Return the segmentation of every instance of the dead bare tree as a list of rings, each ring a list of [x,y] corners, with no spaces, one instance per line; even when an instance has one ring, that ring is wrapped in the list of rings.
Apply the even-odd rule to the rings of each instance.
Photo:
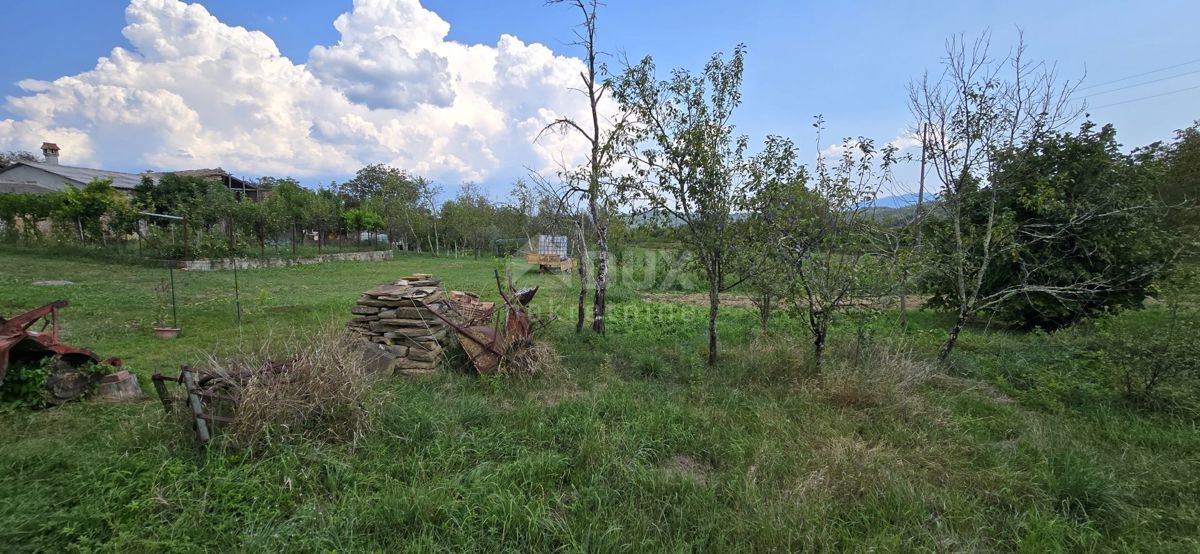
[[[582,20],[575,32],[576,40],[573,44],[585,50],[585,70],[580,75],[584,87],[578,90],[588,98],[590,120],[582,124],[571,117],[563,116],[546,126],[542,131],[553,130],[563,133],[575,133],[583,137],[590,146],[585,166],[579,170],[584,185],[571,190],[586,199],[590,224],[596,240],[597,258],[595,280],[595,293],[592,312],[592,331],[603,334],[605,330],[606,296],[609,277],[609,219],[613,211],[605,180],[609,177],[614,161],[614,144],[622,126],[621,121],[611,119],[601,114],[601,104],[610,85],[608,81],[598,82],[605,68],[598,64],[596,47],[597,13],[600,3],[596,0],[549,0],[547,4],[567,4],[578,10]]]
[[[903,247],[904,237],[896,236],[894,240],[884,241],[892,247],[888,249],[892,254],[892,258],[897,260],[900,271],[900,278],[898,284],[899,314],[899,322],[902,329],[907,329],[908,322],[909,265],[912,254],[920,253],[922,245],[922,227],[926,186],[927,150],[927,136],[928,130],[923,121],[917,133],[921,142],[921,151],[919,163],[918,193],[914,216],[907,226],[907,230],[914,236],[911,249],[907,253]]]
[[[429,211],[432,231],[427,237],[431,251],[435,257],[440,255],[441,244],[438,229],[438,225],[439,215],[436,203],[436,197],[442,190],[440,186],[430,183],[420,190],[419,202]]]
[[[568,224],[576,233],[576,252],[580,291],[578,296],[577,317],[575,328],[577,333],[582,332],[586,317],[586,304],[589,283],[588,272],[591,262],[587,240],[587,229],[588,219],[587,215],[572,205],[572,199],[576,199],[580,187],[570,182],[553,183],[535,171],[527,168],[530,179],[538,188],[551,205],[553,210],[553,218],[559,223],[569,220]],[[571,172],[560,167],[558,174],[560,178],[573,176]]]
[[[1003,221],[996,209],[995,165],[997,154],[1037,143],[1048,134],[1059,131],[1083,114],[1083,106],[1071,101],[1077,82],[1060,79],[1054,64],[1027,61],[1023,36],[1014,51],[1002,57],[992,57],[989,34],[970,42],[958,35],[948,40],[941,75],[935,79],[927,75],[909,84],[909,102],[911,111],[924,131],[923,153],[940,183],[940,206],[952,229],[953,250],[947,263],[933,269],[953,283],[957,316],[938,357],[944,361],[951,353],[966,322],[977,312],[993,307],[1012,295],[1036,292],[1054,295],[1084,295],[1103,283],[1080,282],[1067,286],[1046,287],[1035,282],[1019,282],[998,292],[984,294],[989,268],[996,256],[1020,247],[1018,233],[998,232]],[[986,215],[981,226],[968,222],[968,204],[981,202]]]

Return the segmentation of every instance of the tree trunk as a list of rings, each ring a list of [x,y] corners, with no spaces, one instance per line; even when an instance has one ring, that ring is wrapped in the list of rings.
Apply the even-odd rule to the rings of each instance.
[[[769,294],[763,294],[760,300],[759,308],[760,330],[760,334],[765,335],[768,330],[768,325],[771,309],[771,298]]]
[[[964,310],[960,310],[960,314],[948,335],[947,339],[940,352],[938,358],[939,362],[945,362],[951,353],[970,314]]]
[[[709,276],[709,306],[708,329],[708,352],[707,365],[714,366],[717,360],[718,346],[718,341],[716,324],[718,315],[719,303],[719,284],[715,276]]]
[[[814,360],[815,368],[818,373],[822,371],[826,346],[827,331],[821,330],[813,330]]]
[[[584,326],[586,311],[585,307],[587,298],[588,286],[587,266],[581,258],[579,265],[580,289],[578,300],[576,328],[576,333],[581,333]]]
[[[291,227],[291,236],[292,256],[295,257],[296,255],[297,244],[296,243],[296,226],[294,223]]]
[[[608,280],[608,256],[607,225],[598,226],[598,264],[596,278],[596,287],[593,308],[593,316],[592,329],[595,333],[605,334],[606,295]]]

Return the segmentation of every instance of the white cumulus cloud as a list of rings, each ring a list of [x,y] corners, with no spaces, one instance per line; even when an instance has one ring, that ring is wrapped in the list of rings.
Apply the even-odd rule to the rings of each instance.
[[[63,146],[63,163],[129,170],[218,166],[248,174],[307,176],[347,174],[368,163],[387,163],[446,181],[475,180],[520,173],[525,166],[548,171],[562,161],[578,163],[586,147],[577,137],[547,136],[534,143],[539,130],[559,116],[582,117],[587,102],[569,87],[577,86],[582,64],[577,58],[558,55],[545,46],[504,34],[496,45],[464,44],[447,40],[450,24],[415,0],[359,0],[333,23],[341,36],[336,45],[314,45],[304,65],[284,57],[268,35],[221,22],[200,5],[174,0],[132,0],[126,10],[125,47],[116,47],[90,70],[48,81],[20,81],[21,95],[6,98],[13,119],[0,120],[0,149],[34,149],[45,139]]]

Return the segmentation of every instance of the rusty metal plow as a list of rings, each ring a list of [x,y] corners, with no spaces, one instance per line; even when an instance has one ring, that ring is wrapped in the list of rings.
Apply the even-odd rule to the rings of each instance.
[[[511,357],[516,351],[529,345],[533,330],[528,305],[538,291],[537,287],[514,291],[510,280],[507,289],[501,283],[499,272],[495,271],[495,275],[498,291],[505,305],[505,316],[502,324],[498,321],[492,326],[475,324],[468,318],[466,325],[431,309],[431,313],[446,323],[457,332],[459,341],[471,364],[480,373],[491,373],[499,367],[502,361]]]
[[[153,384],[167,414],[171,414],[180,401],[169,392],[166,383],[172,382],[183,387],[186,394],[182,400],[183,408],[188,417],[197,442],[201,446],[207,445],[212,437],[215,424],[229,424],[235,421],[239,397],[238,391],[250,374],[197,370],[184,365],[177,376],[172,377],[166,376],[157,371],[151,377]]]

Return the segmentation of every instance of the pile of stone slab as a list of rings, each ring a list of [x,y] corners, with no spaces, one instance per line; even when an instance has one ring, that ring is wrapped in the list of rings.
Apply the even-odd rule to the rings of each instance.
[[[351,310],[355,317],[348,324],[348,330],[364,340],[364,360],[372,370],[391,373],[418,374],[435,372],[445,349],[454,340],[449,326],[431,312],[451,314],[447,296],[439,281],[430,274],[413,274],[390,284],[381,285],[364,292]]]

